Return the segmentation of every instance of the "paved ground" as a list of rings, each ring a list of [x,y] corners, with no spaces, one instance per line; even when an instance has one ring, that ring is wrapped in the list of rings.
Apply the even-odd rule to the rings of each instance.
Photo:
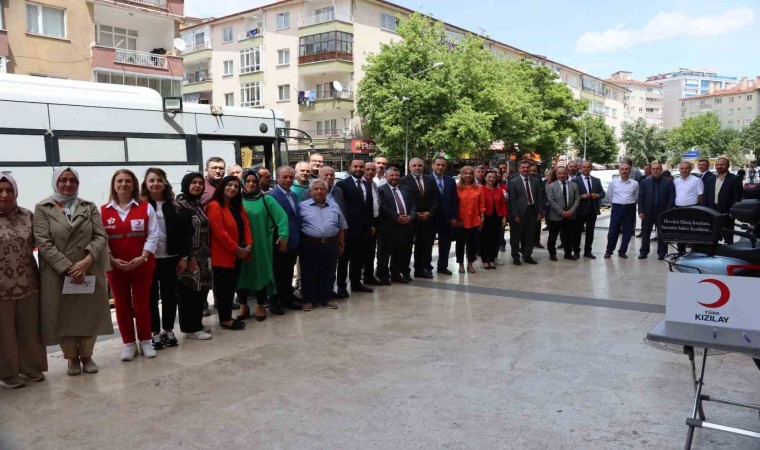
[[[642,342],[648,330],[662,318],[666,269],[663,262],[619,259],[553,263],[539,250],[539,266],[504,266],[499,269],[377,289],[373,294],[354,295],[336,311],[320,309],[308,313],[294,312],[259,323],[250,321],[248,331],[221,331],[211,319],[215,339],[206,342],[182,341],[178,348],[161,350],[157,359],[119,362],[121,343],[115,338],[97,344],[95,358],[101,368],[100,374],[66,377],[65,362],[58,352],[51,353],[48,380],[15,391],[0,391],[0,449],[207,449],[224,448],[343,449],[356,448],[553,449],[682,448],[686,432],[685,421],[692,404],[687,357],[656,350]],[[708,359],[708,392],[760,403],[760,373],[745,356],[726,355]],[[694,449],[760,449],[760,442],[717,432],[697,431]],[[748,410],[708,404],[708,418],[760,430],[760,418]],[[601,256],[605,230],[597,230],[597,254]]]

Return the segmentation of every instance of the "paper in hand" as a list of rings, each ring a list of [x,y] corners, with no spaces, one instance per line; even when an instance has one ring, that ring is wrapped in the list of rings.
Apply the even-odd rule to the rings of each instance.
[[[64,281],[62,292],[63,295],[88,294],[94,293],[96,281],[96,276],[85,276],[83,283],[79,284],[74,284],[71,276],[65,276]]]

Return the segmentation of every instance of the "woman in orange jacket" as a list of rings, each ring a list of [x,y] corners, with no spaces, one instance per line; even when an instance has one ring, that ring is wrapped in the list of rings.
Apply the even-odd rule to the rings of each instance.
[[[252,246],[252,237],[248,218],[242,206],[242,199],[240,181],[237,176],[226,176],[221,180],[205,210],[209,220],[211,239],[211,257],[213,277],[213,288],[220,326],[225,329],[234,330],[241,330],[245,328],[245,322],[232,319],[232,304],[240,272],[240,261],[249,257]]]
[[[459,273],[465,272],[463,263],[466,249],[468,263],[467,270],[470,274],[475,272],[473,264],[477,257],[479,231],[482,227],[486,209],[483,195],[482,187],[475,183],[475,172],[471,166],[465,166],[460,171],[460,178],[457,188],[457,193],[459,201],[459,210],[458,221],[459,233],[456,244],[456,258],[459,265]]]
[[[485,185],[481,187],[485,201],[485,217],[480,235],[480,254],[484,269],[496,269],[495,260],[498,254],[501,240],[504,235],[504,227],[506,224],[507,212],[506,191],[499,185],[497,172],[492,171],[488,171],[485,177]]]

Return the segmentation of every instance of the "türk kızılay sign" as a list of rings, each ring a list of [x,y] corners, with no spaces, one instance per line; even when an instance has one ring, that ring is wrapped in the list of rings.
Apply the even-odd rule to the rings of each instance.
[[[760,287],[760,279],[747,277],[736,277],[696,274],[669,273],[667,285],[666,320],[668,321],[745,330],[760,330],[760,296],[756,295]]]

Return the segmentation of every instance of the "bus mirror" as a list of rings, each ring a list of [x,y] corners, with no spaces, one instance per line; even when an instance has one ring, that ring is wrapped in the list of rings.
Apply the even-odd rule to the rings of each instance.
[[[163,100],[163,106],[164,112],[169,113],[178,113],[182,112],[183,108],[183,101],[182,97],[164,97]]]

